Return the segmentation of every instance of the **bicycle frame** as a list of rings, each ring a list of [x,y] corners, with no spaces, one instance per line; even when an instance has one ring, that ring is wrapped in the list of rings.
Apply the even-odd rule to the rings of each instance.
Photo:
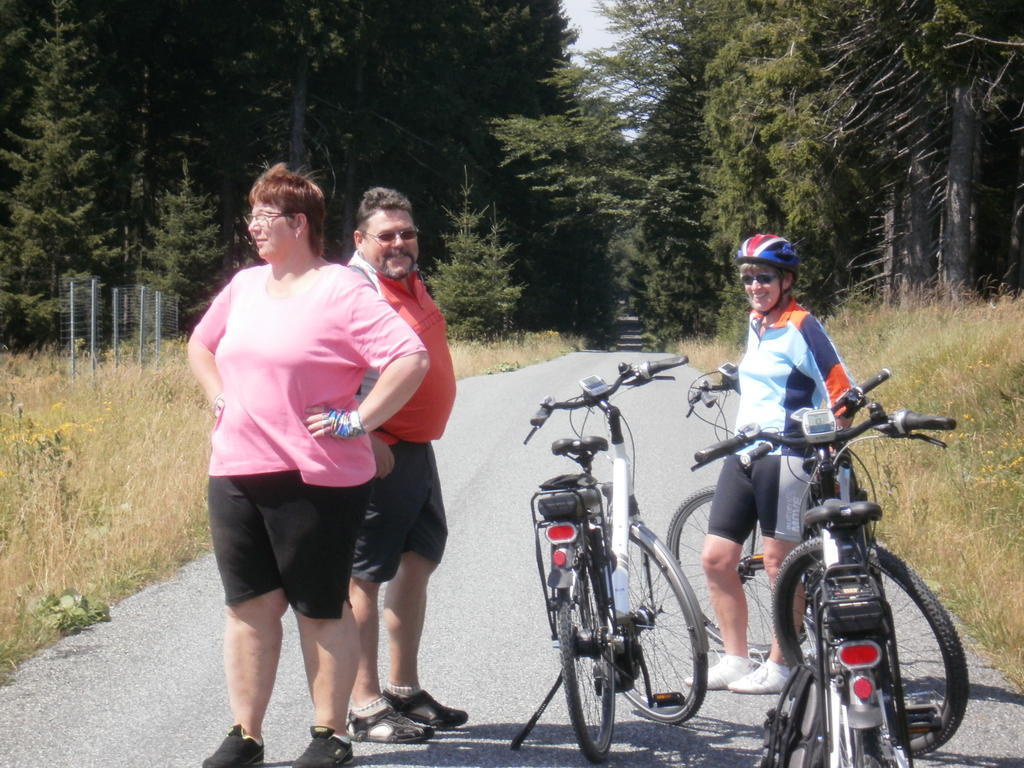
[[[612,581],[612,597],[616,620],[623,621],[630,616],[628,543],[630,523],[637,509],[629,463],[621,427],[621,415],[618,408],[605,402],[599,406],[605,414],[611,438],[610,449],[613,466],[613,493],[611,507],[611,527],[610,548],[613,556]]]

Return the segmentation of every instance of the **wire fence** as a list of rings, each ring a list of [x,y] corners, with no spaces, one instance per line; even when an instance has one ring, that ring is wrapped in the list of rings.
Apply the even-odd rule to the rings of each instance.
[[[122,360],[136,359],[139,364],[160,363],[163,341],[179,334],[179,299],[144,285],[117,286],[110,289],[109,314],[105,316],[101,282],[95,276],[63,278],[60,287],[61,313],[61,347],[68,355],[72,380],[78,373],[80,362],[86,361],[94,374],[100,357],[106,351],[117,366]]]

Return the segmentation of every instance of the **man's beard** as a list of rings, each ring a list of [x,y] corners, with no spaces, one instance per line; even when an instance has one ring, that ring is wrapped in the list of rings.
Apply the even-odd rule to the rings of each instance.
[[[416,264],[416,258],[409,251],[404,248],[397,248],[391,250],[388,255],[383,261],[382,267],[379,272],[390,279],[400,279],[407,276],[412,272]],[[408,268],[402,267],[398,270],[392,268],[389,263],[389,259],[401,256],[409,259],[410,263]]]

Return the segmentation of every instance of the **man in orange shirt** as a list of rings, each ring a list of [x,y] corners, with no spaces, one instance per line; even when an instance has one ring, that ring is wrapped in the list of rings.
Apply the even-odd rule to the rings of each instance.
[[[349,732],[353,739],[396,743],[425,741],[438,729],[454,728],[467,722],[466,712],[442,705],[419,686],[418,651],[424,623],[429,579],[442,557],[447,537],[447,525],[432,443],[442,435],[454,404],[455,380],[444,318],[425,287],[417,269],[418,241],[410,201],[398,191],[377,187],[365,192],[357,212],[354,239],[357,249],[348,266],[362,273],[420,337],[430,356],[430,369],[416,393],[398,413],[370,435],[378,468],[367,513],[356,547],[349,592],[362,646],[349,716]],[[390,671],[387,686],[381,686],[378,672],[379,590],[387,582],[383,614],[389,638]]]

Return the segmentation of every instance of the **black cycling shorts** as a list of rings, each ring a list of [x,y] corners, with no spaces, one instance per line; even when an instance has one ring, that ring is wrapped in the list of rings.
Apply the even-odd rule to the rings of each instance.
[[[228,605],[238,604],[281,587],[294,611],[310,618],[338,619],[347,600],[353,550],[368,498],[370,483],[352,487],[315,486],[304,483],[298,470],[256,475],[210,477],[208,492],[209,514],[214,550]]]
[[[351,575],[364,581],[383,582],[391,580],[397,572],[403,553],[412,551],[435,563],[441,562],[446,545],[448,530],[434,452],[431,443],[399,442],[391,446],[395,459],[394,469],[389,475],[374,481],[366,516],[358,538]]]
[[[756,459],[749,469],[743,467],[739,455],[726,456],[716,488],[710,513],[708,532],[742,544],[759,522],[763,536],[797,543],[802,537],[803,518],[808,492],[808,479],[801,457],[773,454]]]

